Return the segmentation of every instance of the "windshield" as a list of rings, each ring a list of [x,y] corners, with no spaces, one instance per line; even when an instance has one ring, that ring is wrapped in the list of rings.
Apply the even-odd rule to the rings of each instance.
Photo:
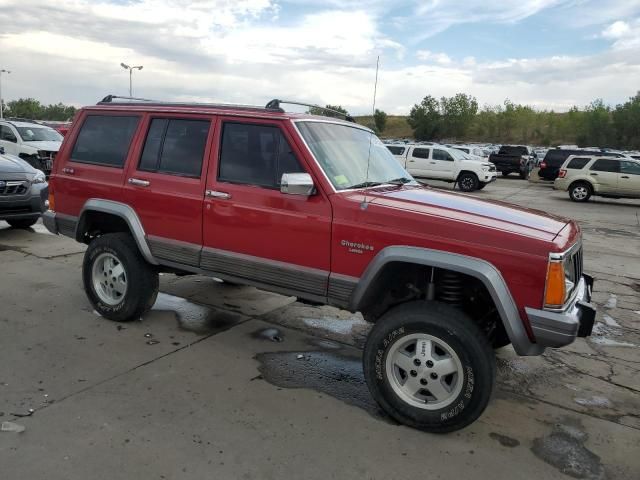
[[[36,141],[56,141],[61,142],[63,138],[59,133],[54,130],[50,128],[44,127],[16,127],[21,137],[25,142]]]
[[[319,122],[298,122],[297,126],[301,134],[328,178],[337,190],[370,186],[386,183],[404,183],[415,182],[410,174],[406,172],[382,142],[373,134],[368,131],[355,127],[331,123]]]

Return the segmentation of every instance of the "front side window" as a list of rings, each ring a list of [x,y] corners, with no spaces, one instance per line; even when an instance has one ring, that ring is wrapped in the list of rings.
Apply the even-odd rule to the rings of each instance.
[[[626,174],[636,175],[640,175],[640,163],[625,161],[621,162],[620,163],[620,169],[621,173]]]
[[[591,166],[590,170],[594,171],[609,172],[618,172],[619,170],[620,161],[616,160],[604,159],[599,159]]]
[[[360,188],[387,183],[391,181],[403,183],[414,182],[412,177],[400,165],[381,141],[370,131],[354,126],[336,123],[307,121],[301,121],[296,124],[303,138],[320,166],[336,190],[343,190],[351,188]]]
[[[449,152],[442,150],[438,149],[434,149],[433,154],[433,159],[435,160],[450,161],[454,161],[454,159]]]
[[[0,140],[16,143],[17,139],[15,135],[8,126],[3,125],[1,126],[0,127]]]
[[[258,186],[275,189],[280,187],[282,173],[301,173],[305,172],[295,156],[289,144],[279,128],[274,126],[234,123],[225,123],[223,129],[219,163],[218,180],[224,182]]]
[[[151,122],[140,161],[139,170],[193,177],[200,177],[210,124],[209,120],[162,119],[154,118]]]
[[[429,157],[430,150],[425,148],[415,148],[411,156],[415,158],[428,159]]]
[[[131,142],[139,122],[139,116],[88,115],[85,119],[71,154],[71,161],[121,168],[125,163]]]

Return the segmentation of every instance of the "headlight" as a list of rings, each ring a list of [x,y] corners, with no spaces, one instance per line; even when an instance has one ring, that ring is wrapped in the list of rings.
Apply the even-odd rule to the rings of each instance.
[[[42,171],[38,170],[36,174],[34,176],[31,181],[32,184],[35,184],[46,183],[46,177],[44,173]]]

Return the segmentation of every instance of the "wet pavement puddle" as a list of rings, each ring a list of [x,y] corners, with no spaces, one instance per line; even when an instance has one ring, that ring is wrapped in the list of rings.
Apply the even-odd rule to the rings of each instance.
[[[311,389],[331,396],[348,404],[362,409],[374,417],[396,424],[383,413],[370,395],[363,374],[361,357],[344,353],[337,349],[326,350],[275,352],[257,354],[255,358],[260,363],[259,370],[262,379],[278,387],[295,389],[300,388]]]

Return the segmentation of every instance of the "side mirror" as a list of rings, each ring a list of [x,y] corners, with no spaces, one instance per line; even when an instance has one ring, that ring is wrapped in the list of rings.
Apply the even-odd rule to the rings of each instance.
[[[293,195],[300,195],[309,196],[315,194],[315,188],[312,177],[307,173],[285,173],[282,175],[280,189],[281,193]]]

